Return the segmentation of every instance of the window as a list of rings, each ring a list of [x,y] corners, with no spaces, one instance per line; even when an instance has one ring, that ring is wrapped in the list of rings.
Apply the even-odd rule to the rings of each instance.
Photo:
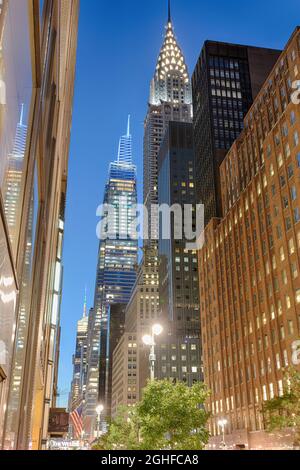
[[[8,229],[12,245],[13,255],[16,255],[21,220],[24,180],[26,173],[27,160],[25,155],[29,121],[31,97],[33,85],[32,74],[29,15],[27,2],[12,2],[0,0],[0,7],[0,130],[0,191],[2,195],[5,208],[10,214],[8,222]],[[16,170],[18,174],[16,179]]]
[[[296,121],[296,116],[294,111],[291,111],[290,117],[290,121],[291,125],[294,125]]]
[[[285,367],[288,367],[289,366],[288,355],[286,350],[285,349],[283,353],[284,359],[284,363]]]
[[[277,352],[276,357],[276,364],[277,370],[280,370],[281,369],[281,365],[280,356]]]
[[[0,364],[0,403],[3,396],[4,384],[4,383],[6,379],[6,376]]]
[[[284,285],[287,285],[288,281],[287,274],[286,270],[283,270],[282,273],[282,280]]]
[[[280,397],[283,396],[284,392],[283,386],[283,382],[284,381],[280,380],[278,382],[278,392]]]
[[[263,400],[266,401],[268,400],[267,391],[267,389],[265,385],[263,387]]]
[[[291,218],[289,217],[288,216],[285,220],[286,230],[287,231],[291,230],[292,226]]]
[[[297,131],[295,131],[294,134],[294,146],[297,146],[299,143],[299,136]]]
[[[292,201],[295,201],[297,197],[297,191],[295,186],[292,186],[291,189],[291,197]]]
[[[284,187],[286,183],[285,177],[286,176],[282,175],[280,177],[280,183],[281,187]]]
[[[288,178],[290,179],[294,174],[294,172],[293,165],[289,165],[288,168]]]
[[[288,329],[289,335],[293,335],[294,333],[294,329],[293,322],[294,321],[290,320],[288,322]]]
[[[291,268],[293,280],[294,278],[295,280],[298,276],[298,271],[297,262],[296,264],[295,262],[291,264]]]
[[[282,128],[282,135],[285,137],[289,136],[288,135],[288,127],[286,123],[285,123]]]

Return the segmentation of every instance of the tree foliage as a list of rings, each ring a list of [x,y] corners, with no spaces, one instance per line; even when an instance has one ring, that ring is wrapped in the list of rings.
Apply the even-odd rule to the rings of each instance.
[[[209,436],[207,425],[209,415],[205,410],[204,406],[209,394],[204,384],[198,382],[189,388],[186,384],[179,382],[175,384],[169,381],[150,381],[143,392],[143,399],[136,407],[120,410],[117,417],[112,422],[106,435],[102,437],[95,448],[106,450],[162,450],[166,449],[175,450],[202,450],[207,443]]]
[[[281,430],[286,428],[290,428],[294,429],[295,435],[295,445],[300,445],[300,372],[293,368],[290,368],[286,373],[284,379],[284,384],[283,395],[266,402],[263,408],[263,413],[266,421],[267,429],[270,432],[277,430]]]
[[[109,430],[105,435],[104,433],[92,449],[96,450],[139,450],[139,430],[135,410],[132,410],[126,407],[121,407],[116,417],[109,425]]]
[[[202,383],[196,383],[190,388],[185,384],[180,382],[175,384],[169,381],[155,381],[149,383],[144,391],[143,398],[137,409],[141,425],[141,435],[143,448],[149,450],[167,449],[176,450],[201,450],[207,444],[209,436],[207,429],[207,423],[209,415],[204,408],[204,404],[209,395],[206,388]]]

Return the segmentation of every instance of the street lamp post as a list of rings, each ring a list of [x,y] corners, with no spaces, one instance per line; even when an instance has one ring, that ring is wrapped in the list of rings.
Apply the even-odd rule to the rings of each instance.
[[[156,360],[155,349],[155,336],[159,336],[163,331],[163,327],[158,324],[154,324],[151,330],[151,335],[146,335],[143,337],[143,341],[145,345],[150,346],[149,360],[150,368],[150,380],[152,383],[155,379],[155,364]]]
[[[225,419],[222,419],[218,421],[218,424],[221,429],[222,433],[222,442],[221,444],[222,448],[226,449],[225,436],[225,428],[228,423],[229,422]]]
[[[104,406],[100,404],[99,404],[96,409],[97,417],[97,439],[101,438],[100,437],[100,432],[101,416],[102,411],[103,413],[104,407]]]

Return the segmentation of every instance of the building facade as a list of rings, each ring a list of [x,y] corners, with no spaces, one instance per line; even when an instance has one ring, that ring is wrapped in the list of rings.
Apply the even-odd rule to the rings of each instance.
[[[0,445],[6,449],[42,449],[47,437],[49,410],[56,398],[57,356],[59,337],[59,311],[61,291],[64,212],[68,167],[68,159],[76,54],[78,11],[79,2],[62,0],[38,2],[34,1],[2,0],[0,4],[0,211],[1,290],[0,303],[0,374],[1,378],[0,405]]]
[[[158,197],[158,154],[170,121],[192,123],[192,96],[191,85],[187,67],[184,56],[175,36],[171,15],[170,3],[169,1],[168,18],[164,40],[158,59],[154,76],[151,82],[148,109],[144,125],[144,149],[143,182],[144,204],[147,209],[147,218],[144,222],[144,237],[143,258],[139,267],[137,281],[132,291],[131,297],[126,310],[125,329],[125,334],[136,338],[137,350],[137,362],[134,378],[127,375],[130,370],[130,363],[123,367],[119,367],[119,360],[113,363],[113,397],[112,414],[116,413],[118,406],[128,404],[132,405],[139,401],[142,390],[146,384],[150,374],[149,359],[149,349],[143,344],[142,337],[151,331],[152,325],[162,320],[162,311],[159,298],[159,269],[158,250],[159,228]],[[127,340],[124,336],[115,353],[118,358],[126,349]],[[128,384],[127,388],[134,388],[134,393],[130,390],[121,392],[120,384]],[[129,384],[127,380],[135,382],[133,387]]]
[[[112,402],[112,392],[113,384],[112,386],[113,376],[113,355],[114,351],[119,343],[125,331],[125,320],[126,304],[111,304],[110,307],[110,314],[109,335],[108,339],[109,349],[109,362],[107,382],[106,391],[106,399],[105,403],[106,409],[106,414],[109,418],[111,416]],[[100,367],[104,368],[105,364],[100,362]]]
[[[88,363],[87,359],[88,337],[88,322],[86,298],[85,299],[82,318],[77,322],[77,328],[75,352],[73,356],[73,376],[71,385],[71,389],[69,401],[69,411],[72,412],[83,402],[85,398],[87,375],[87,369]]]
[[[165,330],[157,341],[156,360],[156,375],[158,379],[170,378],[185,381],[190,385],[202,379],[200,329],[198,261],[197,252],[189,249],[187,244],[195,241],[186,239],[187,220],[185,211],[189,210],[191,214],[190,230],[195,233],[196,217],[195,167],[193,136],[193,127],[191,123],[173,122],[171,121],[162,143],[158,157],[158,200],[159,206],[165,206],[171,209],[169,213],[160,212],[158,253],[159,257],[159,276],[160,280],[159,293],[161,316],[161,322]],[[164,224],[167,220],[170,227],[169,234],[165,233]],[[189,354],[191,347],[193,352]]]
[[[199,255],[199,266],[203,351],[205,380],[212,393],[209,406],[212,416],[210,427],[213,438],[210,444],[219,446],[221,439],[218,424],[220,419],[226,419],[226,441],[228,445],[249,448],[281,448],[292,444],[292,437],[288,431],[280,436],[264,433],[264,418],[261,412],[264,401],[282,395],[284,371],[289,366],[299,367],[292,357],[300,334],[300,190],[299,186],[300,166],[300,118],[299,105],[293,102],[293,82],[299,80],[300,66],[300,30],[297,28],[257,96],[244,121],[244,130],[230,150],[221,166],[220,175],[224,213],[222,219],[212,219],[205,230],[205,245]]]
[[[148,211],[148,220],[144,231],[149,235],[144,244],[146,249],[144,261],[146,265],[150,263],[157,268],[158,213],[151,208],[158,203],[158,155],[161,144],[170,121],[192,122],[192,94],[190,78],[184,56],[175,36],[169,3],[169,12],[164,41],[158,58],[155,73],[151,82],[148,109],[144,126],[144,162],[143,167],[144,179],[143,183],[144,203]]]
[[[111,417],[114,418],[118,412],[119,408],[122,406],[134,406],[139,400],[138,375],[138,364],[139,356],[137,353],[137,335],[125,333],[122,336],[120,341],[113,352],[112,388]]]
[[[279,56],[280,52],[276,50],[230,44],[212,41],[206,41],[203,47],[192,77],[194,125],[194,135],[196,158],[197,188],[197,197],[199,202],[205,205],[205,226],[212,217],[218,217],[222,215],[219,169],[224,157],[234,141],[239,135],[243,128],[243,120],[245,116],[272,68]]]
[[[99,235],[100,239],[95,291],[94,310],[89,326],[90,334],[87,390],[84,417],[85,432],[90,438],[94,438],[96,419],[96,408],[99,402],[104,406],[103,418],[109,411],[110,405],[109,390],[111,386],[110,382],[112,363],[109,339],[111,320],[111,306],[115,304],[125,304],[129,301],[132,289],[136,279],[136,268],[138,260],[138,241],[135,235],[131,233],[131,225],[137,217],[137,192],[136,169],[132,162],[132,139],[128,122],[127,134],[122,137],[119,144],[118,160],[110,164],[109,175],[105,190],[102,220],[99,226]]]
[[[161,320],[161,312],[159,304],[159,299],[158,290],[155,279],[154,269],[151,267],[145,267],[142,262],[138,269],[136,282],[133,288],[130,300],[126,307],[125,316],[125,332],[113,353],[112,370],[112,398],[111,417],[115,416],[120,406],[133,406],[139,402],[143,389],[146,385],[149,375],[149,350],[143,343],[142,337],[149,333],[153,324]]]

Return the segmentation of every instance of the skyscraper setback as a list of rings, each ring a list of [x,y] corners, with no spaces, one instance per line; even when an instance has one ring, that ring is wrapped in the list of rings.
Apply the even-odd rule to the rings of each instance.
[[[99,402],[105,407],[105,414],[108,410],[111,382],[111,354],[109,342],[112,310],[111,306],[117,304],[127,304],[130,298],[132,288],[136,279],[136,268],[138,260],[138,242],[136,238],[131,236],[130,226],[136,218],[137,191],[136,168],[132,161],[132,138],[130,132],[130,116],[128,122],[127,133],[119,140],[118,159],[110,164],[108,179],[105,189],[103,210],[100,234],[104,235],[100,242],[99,247],[93,315],[89,318],[88,374],[84,420],[85,431],[90,438],[94,437],[96,418],[96,407]],[[108,210],[108,206],[113,207],[113,211]],[[106,236],[103,231],[107,231]]]

